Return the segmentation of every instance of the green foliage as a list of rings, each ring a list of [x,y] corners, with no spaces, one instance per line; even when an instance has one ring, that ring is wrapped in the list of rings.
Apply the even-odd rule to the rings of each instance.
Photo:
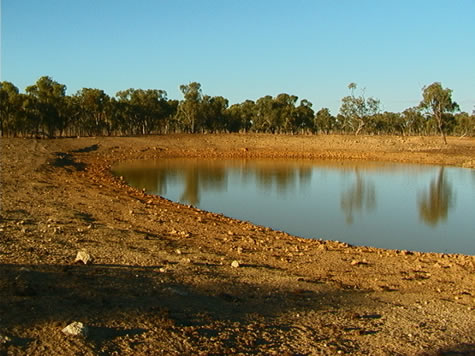
[[[447,88],[445,90],[439,82],[435,82],[430,85],[423,88],[423,98],[419,105],[421,109],[429,111],[432,115],[437,124],[438,129],[444,140],[445,144],[447,144],[446,137],[446,131],[448,131],[448,127],[450,116],[444,115],[447,113],[451,113],[459,109],[458,104],[452,101],[452,90]]]
[[[178,120],[181,124],[182,129],[186,132],[195,133],[200,127],[202,123],[203,117],[200,109],[202,105],[203,95],[202,97],[201,83],[193,82],[187,85],[181,85],[180,88],[184,96],[184,100],[179,103],[177,115]]]
[[[7,135],[11,133],[15,134],[24,130],[21,124],[23,111],[23,99],[17,87],[11,83],[5,81],[0,83],[0,129],[1,135]]]
[[[431,135],[437,133],[467,136],[475,136],[475,113],[454,113],[459,106],[451,100],[451,89],[445,89],[437,82],[423,88],[423,99],[419,106],[406,109],[402,113],[380,112],[380,100],[371,97],[366,98],[363,91],[356,95],[357,86],[354,82],[349,84],[350,95],[343,97],[339,115],[333,116],[328,108],[322,108],[315,113],[311,102],[305,99],[298,101],[298,96],[282,93],[274,97],[267,95],[254,101],[248,100],[230,106],[228,100],[221,96],[210,96],[202,93],[201,83],[195,82],[179,86],[183,96],[183,100],[169,100],[164,90],[152,89],[129,89],[117,92],[112,98],[101,89],[85,88],[70,96],[66,95],[66,86],[46,76],[40,78],[35,84],[26,88],[26,93],[21,93],[11,82],[0,82],[0,132],[2,136],[20,136],[132,135],[156,134],[174,132],[257,132],[298,134],[311,133],[353,133],[407,135]]]
[[[315,132],[319,131],[324,133],[329,134],[338,130],[338,122],[336,117],[332,116],[328,108],[323,108],[319,110],[315,116],[314,123],[313,127]]]
[[[33,85],[26,88],[27,98],[25,107],[29,120],[34,122],[34,126],[35,134],[44,134],[51,137],[55,135],[59,130],[60,135],[65,127],[67,122],[66,111],[66,86],[57,82],[46,76],[43,76]]]
[[[351,95],[342,98],[342,104],[340,108],[340,112],[344,119],[343,127],[351,131],[357,136],[365,126],[367,126],[371,117],[379,112],[380,102],[379,100],[371,97],[366,99],[363,92],[360,96],[355,96],[354,92],[358,86],[354,83],[350,83],[347,87],[351,90]]]
[[[145,90],[132,88],[122,91],[116,92],[117,104],[118,127],[123,131],[136,135],[147,135],[158,130],[159,132],[165,125],[164,121],[170,114],[170,109],[167,100],[167,93],[162,90],[151,89]]]

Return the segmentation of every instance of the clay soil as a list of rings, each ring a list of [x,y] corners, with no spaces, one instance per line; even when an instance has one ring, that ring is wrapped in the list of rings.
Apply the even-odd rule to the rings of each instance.
[[[475,257],[351,246],[341,242],[302,238],[169,201],[129,187],[110,173],[111,165],[122,160],[161,157],[248,157],[327,159],[349,159],[455,165],[475,169],[475,139],[449,137],[449,145],[443,145],[439,137],[282,136],[281,135],[178,135],[131,138],[80,138],[45,140],[1,139],[0,300],[0,355],[288,355],[475,355]],[[87,336],[67,336],[60,331],[72,321],[80,321],[90,329]],[[95,260],[90,264],[73,263],[79,250],[89,252]]]

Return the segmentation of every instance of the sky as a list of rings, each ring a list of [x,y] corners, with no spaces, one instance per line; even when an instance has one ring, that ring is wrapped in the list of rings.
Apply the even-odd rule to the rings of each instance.
[[[46,75],[67,86],[69,95],[83,88],[98,88],[113,96],[117,91],[132,88],[166,90],[170,99],[183,99],[178,86],[195,81],[201,83],[204,95],[226,97],[232,104],[285,92],[313,102],[314,111],[326,106],[336,116],[343,97],[349,94],[348,84],[354,81],[367,97],[375,97],[381,101],[383,111],[399,112],[420,103],[423,86],[438,82],[453,90],[453,98],[460,106],[462,111],[472,112],[475,108],[475,0],[400,0],[396,1],[372,0],[168,0],[1,0],[1,80],[12,82],[22,91],[42,76]]]

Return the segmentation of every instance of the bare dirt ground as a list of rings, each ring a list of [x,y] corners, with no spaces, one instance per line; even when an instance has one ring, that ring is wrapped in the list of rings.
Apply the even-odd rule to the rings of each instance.
[[[162,157],[289,157],[331,159],[359,159],[456,165],[475,168],[475,139],[449,138],[449,145],[443,145],[438,137],[414,138],[334,136],[178,135],[131,138],[87,138],[47,140],[1,139],[0,296],[0,355],[221,355],[225,354],[262,355],[475,355],[475,256],[433,254],[349,246],[345,243],[305,239],[168,201],[128,187],[109,173],[111,164],[124,159]],[[72,321],[81,321],[90,328],[88,336],[67,336],[60,331]],[[87,250],[94,258],[94,263],[85,265],[73,263],[78,250]],[[233,261],[239,261],[239,268],[231,267]]]

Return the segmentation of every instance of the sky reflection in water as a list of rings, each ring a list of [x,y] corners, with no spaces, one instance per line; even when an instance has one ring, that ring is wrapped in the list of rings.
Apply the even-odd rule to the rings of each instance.
[[[153,194],[161,195],[169,199],[276,229],[307,238],[321,238],[343,241],[357,245],[366,245],[386,248],[469,254],[475,255],[475,170],[447,167],[408,165],[387,163],[292,160],[215,160],[193,159],[162,159],[164,160],[127,162],[114,168],[115,175],[123,176],[129,184]]]

